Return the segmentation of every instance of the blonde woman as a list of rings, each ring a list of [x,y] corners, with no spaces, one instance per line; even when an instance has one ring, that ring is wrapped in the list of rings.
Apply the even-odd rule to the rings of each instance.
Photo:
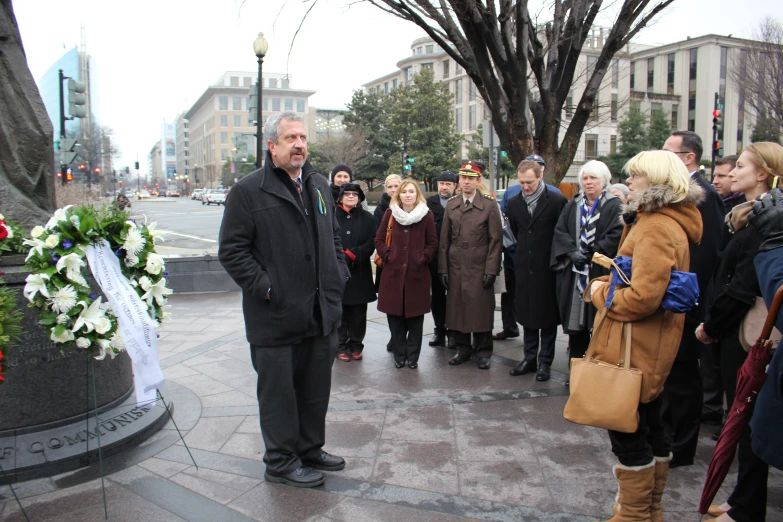
[[[375,248],[385,264],[380,281],[377,310],[387,314],[391,337],[391,342],[396,368],[402,368],[406,363],[411,370],[417,368],[422,339],[424,315],[430,311],[430,279],[429,264],[435,254],[438,243],[433,214],[429,209],[424,197],[415,181],[407,179],[400,183],[382,219],[375,238]],[[392,221],[392,237],[390,246],[386,245],[387,226]]]
[[[614,473],[619,483],[619,492],[613,509],[615,522],[635,520],[662,521],[661,500],[666,483],[671,455],[671,443],[661,420],[661,392],[676,356],[682,335],[685,317],[663,309],[661,303],[669,283],[672,270],[688,271],[690,263],[689,245],[700,241],[702,234],[702,220],[696,204],[703,198],[703,191],[689,176],[687,169],[674,153],[667,151],[644,151],[635,156],[624,166],[630,191],[628,204],[623,209],[624,231],[617,254],[633,259],[632,286],[616,289],[612,300],[607,307],[608,276],[603,276],[588,283],[584,299],[596,305],[597,311],[591,348],[594,359],[618,365],[628,323],[632,324],[632,350],[630,366],[641,370],[643,377],[639,408],[639,424],[636,433],[609,432],[612,450],[620,462],[614,466]]]

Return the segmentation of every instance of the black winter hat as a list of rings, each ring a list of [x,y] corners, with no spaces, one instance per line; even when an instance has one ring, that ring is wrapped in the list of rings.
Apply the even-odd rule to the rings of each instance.
[[[330,181],[333,182],[334,180],[334,175],[339,172],[343,171],[348,173],[352,182],[353,180],[353,174],[352,169],[348,166],[344,164],[337,164],[332,170],[330,174]]]
[[[349,182],[340,186],[340,191],[338,199],[338,203],[342,199],[344,192],[349,191],[353,191],[358,193],[359,197],[359,204],[365,200],[365,195],[363,191],[357,183]]]
[[[455,174],[448,170],[441,172],[437,179],[438,182],[442,181],[446,182],[457,183],[457,178]]]

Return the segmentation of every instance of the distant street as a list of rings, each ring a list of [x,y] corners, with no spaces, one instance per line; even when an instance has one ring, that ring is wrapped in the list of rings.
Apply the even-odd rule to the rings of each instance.
[[[164,237],[165,241],[158,247],[158,251],[164,255],[182,254],[180,255],[199,254],[205,252],[216,253],[218,248],[218,236],[223,213],[224,207],[215,205],[207,206],[187,197],[173,198],[162,197],[139,201],[134,198],[132,201],[131,216],[146,216],[149,222],[157,222],[157,228],[167,232]]]

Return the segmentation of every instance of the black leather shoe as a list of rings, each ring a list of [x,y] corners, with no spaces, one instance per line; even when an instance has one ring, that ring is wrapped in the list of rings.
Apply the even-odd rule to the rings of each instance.
[[[536,363],[533,361],[523,361],[513,369],[509,371],[509,375],[516,376],[523,375],[537,371],[536,370]]]
[[[483,370],[485,369],[489,369],[490,367],[490,358],[486,357],[481,357],[479,358],[478,359],[478,368]]]
[[[344,469],[346,464],[344,459],[338,456],[332,455],[324,451],[322,451],[320,456],[316,459],[312,460],[302,460],[303,465],[316,470],[329,471],[336,471]]]
[[[672,469],[680,467],[689,466],[694,464],[694,460],[690,459],[678,458],[675,456],[670,462],[670,469]]]
[[[305,466],[302,466],[291,472],[283,475],[273,475],[266,471],[264,477],[267,482],[276,483],[280,483],[295,487],[310,488],[320,486],[324,483],[325,479],[323,474]]]
[[[446,343],[446,339],[445,335],[443,335],[435,334],[432,339],[429,343],[429,346],[436,347],[445,347]]]
[[[458,353],[451,358],[448,363],[450,365],[458,365],[468,361],[471,359],[471,355],[461,355]]]
[[[386,350],[387,348],[387,352],[391,352],[393,351],[393,347],[390,340],[390,342],[387,344]]]
[[[515,338],[520,336],[519,331],[514,332],[506,331],[508,330],[504,330],[492,336],[493,341],[494,340],[502,340],[510,338]]]
[[[395,362],[395,367],[399,369],[405,366],[405,362]]]
[[[447,346],[449,349],[456,350],[456,342],[454,338],[449,337],[447,342]]]
[[[546,381],[550,379],[551,375],[550,366],[546,364],[540,364],[538,370],[536,374],[536,381]]]
[[[407,366],[411,369],[416,369],[418,366],[417,362],[414,362],[408,361]]]

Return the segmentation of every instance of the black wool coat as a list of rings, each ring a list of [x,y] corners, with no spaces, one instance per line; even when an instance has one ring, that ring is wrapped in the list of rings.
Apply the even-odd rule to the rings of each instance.
[[[388,210],[391,198],[385,191],[381,196],[380,200],[373,213],[376,229],[380,227],[381,222],[387,210]],[[375,291],[379,292],[383,268],[379,266],[376,266]]]
[[[690,271],[696,274],[699,286],[700,294],[698,304],[692,311],[686,313],[684,331],[676,360],[698,360],[705,346],[696,338],[694,333],[696,329],[705,319],[713,298],[714,286],[714,275],[719,263],[719,258],[725,226],[724,219],[725,214],[723,201],[714,186],[703,179],[697,171],[691,178],[704,190],[705,198],[698,206],[703,225],[703,234],[699,244],[690,244]]]
[[[438,240],[440,240],[445,208],[440,204],[440,195],[436,194],[426,198],[426,203],[433,215]],[[430,264],[430,271],[433,278],[433,285],[438,279],[438,252],[437,250]],[[436,284],[440,284],[439,280]]]
[[[334,204],[328,182],[307,163],[302,167],[303,189],[307,191],[309,206],[305,208],[288,173],[282,168],[274,167],[271,155],[267,153],[264,167],[241,179],[232,189],[227,199],[219,236],[219,259],[228,274],[242,289],[245,326],[248,342],[253,345],[269,347],[293,344],[312,336],[327,335],[338,325],[342,315],[342,296],[350,275],[344,259]],[[321,315],[315,316],[316,302]],[[319,200],[324,202],[319,210]]]
[[[555,272],[550,268],[550,262],[555,226],[568,200],[562,195],[549,190],[543,190],[534,211],[533,216],[529,214],[527,206],[522,195],[511,198],[507,204],[507,213],[512,231],[517,239],[514,261],[516,285],[515,290],[515,313],[517,322],[524,327],[532,329],[550,328],[560,324],[560,315],[557,301]]]
[[[338,224],[340,228],[339,233],[343,248],[346,252],[345,260],[350,270],[351,278],[347,283],[343,298],[343,305],[354,305],[365,304],[376,300],[375,288],[372,277],[371,258],[375,248],[374,243],[376,228],[373,216],[368,212],[359,207],[355,207],[349,212],[338,205],[336,212]]]

